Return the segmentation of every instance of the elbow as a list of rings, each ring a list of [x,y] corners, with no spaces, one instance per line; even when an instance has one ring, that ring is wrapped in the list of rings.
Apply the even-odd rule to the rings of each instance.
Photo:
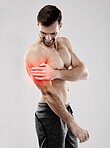
[[[81,62],[80,69],[80,79],[83,80],[87,80],[89,76],[89,74],[88,70],[84,64],[82,63]]]
[[[50,91],[48,87],[44,87],[40,88],[41,91],[44,96],[46,96],[50,94]]]
[[[52,95],[52,87],[48,86],[49,87],[44,87],[40,89],[45,98],[50,98]]]
[[[83,69],[82,78],[83,80],[87,80],[89,77],[89,73],[87,68],[85,66]]]
[[[54,101],[55,103],[57,99],[58,101],[58,97],[54,91],[55,90],[53,90],[50,88],[48,89],[43,90],[42,95],[43,93],[44,98],[47,103],[52,105],[53,103],[54,105]]]

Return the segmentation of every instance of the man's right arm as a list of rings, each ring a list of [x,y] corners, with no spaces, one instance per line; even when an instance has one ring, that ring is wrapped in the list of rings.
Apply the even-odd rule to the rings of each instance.
[[[79,126],[78,125],[75,121],[74,117],[68,112],[64,104],[61,100],[61,98],[54,88],[53,87],[50,81],[39,81],[35,80],[35,77],[33,80],[34,82],[41,91],[44,96],[45,100],[52,110],[70,127],[75,136],[79,139],[81,143],[86,141],[87,139],[88,141],[89,136],[88,132],[84,129],[83,129]]]
[[[70,126],[72,125],[73,126],[75,121],[74,120],[73,116],[68,112],[66,108],[64,103],[62,101],[61,97],[56,91],[53,87],[51,83],[51,81],[37,81],[34,77],[33,80],[37,87],[39,88],[43,95],[45,99],[45,100],[52,110],[66,123]]]
[[[36,86],[39,88],[43,95],[45,99],[45,100],[52,110],[66,123],[67,123],[70,128],[77,138],[79,138],[80,141],[84,142],[83,136],[84,138],[84,133],[83,129],[78,126],[75,121],[74,118],[67,110],[64,103],[62,101],[61,97],[56,91],[53,87],[51,83],[51,81],[40,81],[36,80],[36,78],[31,75],[31,68],[36,65],[35,64],[34,62],[33,64],[34,58],[38,61],[35,62],[38,64],[35,66],[39,66],[40,62],[39,61],[40,61],[40,57],[34,57],[34,53],[32,57],[32,54],[30,59],[30,55],[27,54],[26,57],[26,66],[28,73],[31,77]],[[42,57],[40,53],[39,56],[41,56]]]

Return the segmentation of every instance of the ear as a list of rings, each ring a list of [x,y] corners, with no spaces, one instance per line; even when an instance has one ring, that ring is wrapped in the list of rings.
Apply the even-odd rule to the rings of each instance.
[[[62,21],[60,24],[60,29],[62,26]]]
[[[36,19],[36,25],[39,26],[39,23]]]

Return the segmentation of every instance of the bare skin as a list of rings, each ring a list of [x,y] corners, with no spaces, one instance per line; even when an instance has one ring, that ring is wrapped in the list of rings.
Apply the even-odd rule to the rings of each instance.
[[[58,34],[62,24],[59,25],[57,21],[54,24],[48,27],[45,27],[40,24],[39,25],[39,37],[37,41],[31,45],[30,49],[27,51],[26,56],[26,66],[28,73],[34,82],[37,87],[38,87],[42,94],[39,100],[39,102],[47,103],[50,107],[63,121],[69,125],[71,129],[74,134],[79,140],[80,142],[84,142],[88,140],[89,136],[88,132],[77,124],[74,118],[66,109],[65,105],[68,104],[69,100],[69,88],[68,81],[75,81],[80,80],[87,79],[88,74],[87,69],[84,64],[83,64],[72,50],[71,46],[67,38],[62,37],[58,37]],[[42,39],[42,36],[45,37],[45,40]]]

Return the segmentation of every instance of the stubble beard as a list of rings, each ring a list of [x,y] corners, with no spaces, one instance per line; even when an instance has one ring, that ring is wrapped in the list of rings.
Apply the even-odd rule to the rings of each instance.
[[[55,41],[55,38],[52,38],[51,41],[47,42],[46,41],[45,37],[41,37],[39,34],[39,36],[41,40],[44,44],[45,45],[48,47],[52,47],[50,46],[54,45]]]
[[[48,47],[52,47],[50,46],[54,45],[55,41],[55,38],[52,38],[51,41],[47,42],[46,42],[45,38],[42,40],[44,44]]]

